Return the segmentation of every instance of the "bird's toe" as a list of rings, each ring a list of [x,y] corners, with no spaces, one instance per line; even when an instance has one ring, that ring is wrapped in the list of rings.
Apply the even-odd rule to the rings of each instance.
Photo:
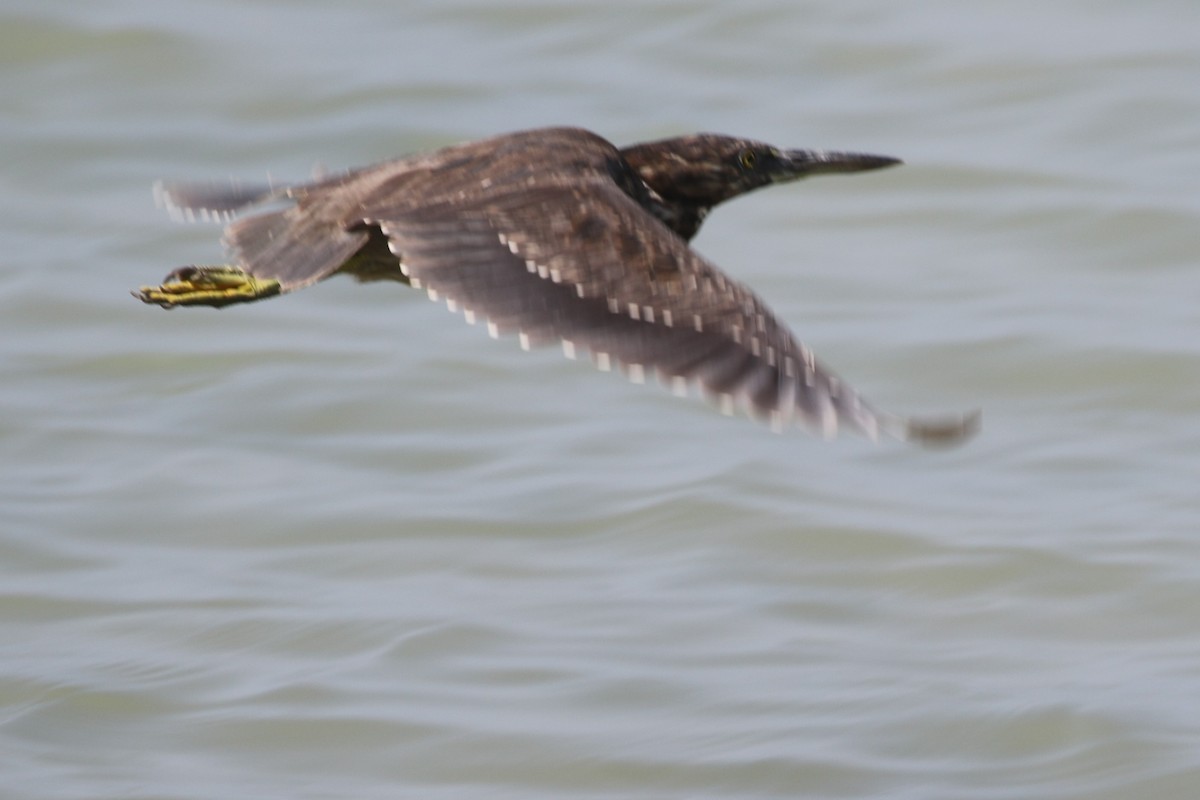
[[[159,305],[165,308],[180,306],[203,305],[218,307],[238,303],[251,302],[279,294],[281,290],[280,281],[272,279],[266,280],[257,278],[238,267],[230,265],[202,266],[189,265],[175,269],[167,275],[159,286],[143,286],[131,294],[146,303]]]

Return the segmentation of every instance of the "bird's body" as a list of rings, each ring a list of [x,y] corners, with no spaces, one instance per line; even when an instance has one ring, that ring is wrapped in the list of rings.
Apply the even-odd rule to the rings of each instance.
[[[372,166],[304,185],[240,189],[181,185],[159,187],[160,200],[183,216],[229,217],[246,207],[269,201],[286,202],[288,207],[231,221],[225,239],[237,262],[233,267],[184,267],[172,273],[161,287],[141,289],[140,299],[166,306],[246,302],[299,289],[342,271],[364,280],[396,280],[424,290],[493,334],[515,333],[524,347],[558,341],[568,357],[587,350],[601,369],[619,366],[635,381],[654,373],[679,391],[696,382],[727,410],[738,405],[780,427],[795,420],[827,436],[843,425],[875,438],[879,433],[928,441],[958,440],[975,429],[974,416],[927,424],[877,412],[821,365],[751,290],[732,280],[687,245],[712,206],[758,187],[818,172],[855,171],[898,163],[883,157],[813,151],[784,151],[753,141],[701,134],[620,149],[593,133],[573,128],[552,128],[510,134]]]

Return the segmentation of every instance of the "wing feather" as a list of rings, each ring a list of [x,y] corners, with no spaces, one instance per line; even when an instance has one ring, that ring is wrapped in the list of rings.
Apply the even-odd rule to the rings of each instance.
[[[875,438],[882,432],[903,436],[910,432],[906,421],[874,411],[859,395],[818,362],[752,291],[722,273],[644,211],[616,186],[599,181],[591,185],[551,186],[497,194],[470,205],[449,203],[397,210],[379,206],[366,208],[363,223],[380,227],[410,280],[471,314],[486,317],[497,332],[521,335],[523,344],[544,344],[559,340],[589,351],[603,364],[618,362],[635,376],[653,372],[668,384],[694,383],[718,401],[729,400],[750,413],[779,425],[794,421],[819,434],[831,436],[842,426]]]

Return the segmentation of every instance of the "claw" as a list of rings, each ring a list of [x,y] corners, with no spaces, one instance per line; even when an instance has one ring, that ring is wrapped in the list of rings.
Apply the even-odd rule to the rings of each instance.
[[[144,286],[131,293],[143,302],[169,308],[177,306],[204,305],[218,307],[237,303],[250,302],[281,294],[281,283],[275,279],[258,279],[237,266],[219,265],[215,266],[187,266],[178,268],[167,275],[162,284],[156,287]]]

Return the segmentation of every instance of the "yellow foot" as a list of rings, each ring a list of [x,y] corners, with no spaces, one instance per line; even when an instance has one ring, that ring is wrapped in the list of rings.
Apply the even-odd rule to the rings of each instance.
[[[204,305],[218,307],[236,303],[250,302],[280,294],[281,286],[277,279],[258,279],[236,266],[221,265],[217,266],[183,266],[168,274],[161,285],[156,287],[145,286],[131,293],[144,302],[170,308],[177,306]]]

